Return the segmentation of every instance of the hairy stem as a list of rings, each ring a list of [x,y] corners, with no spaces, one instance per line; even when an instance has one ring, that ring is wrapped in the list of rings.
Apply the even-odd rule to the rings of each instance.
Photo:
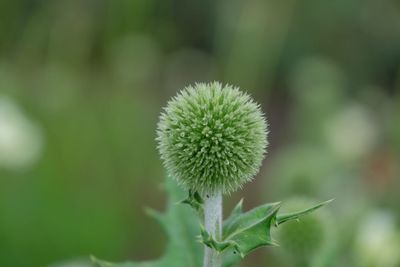
[[[222,193],[219,191],[214,193],[206,193],[203,195],[204,203],[204,222],[206,231],[211,235],[217,240],[221,240],[222,236]],[[205,247],[203,267],[221,267],[221,257],[216,251],[209,248]]]

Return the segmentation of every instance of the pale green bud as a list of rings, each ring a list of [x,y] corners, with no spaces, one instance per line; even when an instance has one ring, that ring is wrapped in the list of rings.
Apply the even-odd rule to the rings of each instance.
[[[267,144],[267,124],[259,105],[254,102],[249,95],[229,85],[223,86],[218,82],[208,83],[200,83],[185,88],[169,102],[161,115],[157,133],[158,148],[167,171],[181,185],[187,189],[202,192],[210,192],[221,191],[225,193],[233,192],[239,188],[246,182],[251,180],[258,171],[265,153]]]

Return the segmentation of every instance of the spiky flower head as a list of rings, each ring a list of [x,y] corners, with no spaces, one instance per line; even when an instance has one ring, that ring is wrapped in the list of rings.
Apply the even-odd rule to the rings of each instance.
[[[235,191],[246,182],[251,180],[258,171],[264,155],[267,144],[267,124],[259,105],[254,102],[248,94],[242,92],[237,88],[228,85],[222,86],[219,82],[207,83],[200,83],[185,88],[169,102],[161,115],[157,133],[158,147],[164,164],[169,174],[179,182],[184,188],[202,193],[212,193],[218,191],[229,193]]]

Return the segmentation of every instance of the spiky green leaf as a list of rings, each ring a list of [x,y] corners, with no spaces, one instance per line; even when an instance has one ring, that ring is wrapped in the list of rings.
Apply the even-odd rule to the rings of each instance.
[[[281,215],[278,215],[276,219],[276,224],[277,226],[287,221],[298,219],[302,216],[303,216],[316,210],[322,207],[323,206],[328,204],[334,200],[332,199],[318,204],[312,207],[299,212],[286,213]]]
[[[222,241],[217,241],[203,229],[201,233],[202,242],[209,247],[214,249],[219,252],[224,253],[225,257],[229,257],[229,254],[239,254],[242,258],[254,250],[263,246],[272,246],[277,245],[271,235],[271,228],[291,220],[297,220],[301,217],[327,204],[332,201],[327,201],[314,206],[308,209],[287,214],[277,215],[280,208],[280,203],[271,203],[262,205],[244,213],[242,211],[242,201],[240,201],[231,214],[224,222],[223,227],[223,236]]]

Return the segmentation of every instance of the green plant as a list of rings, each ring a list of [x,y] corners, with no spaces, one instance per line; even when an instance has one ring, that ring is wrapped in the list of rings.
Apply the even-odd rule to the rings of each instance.
[[[205,245],[203,267],[232,267],[245,256],[257,248],[276,244],[271,235],[271,228],[291,220],[295,220],[326,204],[325,202],[304,210],[279,215],[280,203],[265,204],[246,212],[242,212],[242,201],[238,203],[228,218],[223,222],[222,215],[222,195],[230,193],[242,187],[244,183],[251,180],[258,170],[266,150],[267,142],[267,124],[259,106],[252,100],[250,96],[231,86],[223,86],[218,82],[206,84],[201,83],[186,88],[170,101],[161,116],[157,132],[158,147],[164,164],[168,173],[187,193],[187,197],[180,202],[191,206],[205,220],[200,229],[199,241]],[[164,226],[170,239],[165,255],[158,261],[138,263],[113,264],[92,258],[97,267],[175,266],[200,266],[198,258],[199,253],[182,234],[193,232],[192,216],[183,214],[178,207],[169,205],[167,215],[155,215]],[[170,188],[169,192],[173,198],[176,194]]]

